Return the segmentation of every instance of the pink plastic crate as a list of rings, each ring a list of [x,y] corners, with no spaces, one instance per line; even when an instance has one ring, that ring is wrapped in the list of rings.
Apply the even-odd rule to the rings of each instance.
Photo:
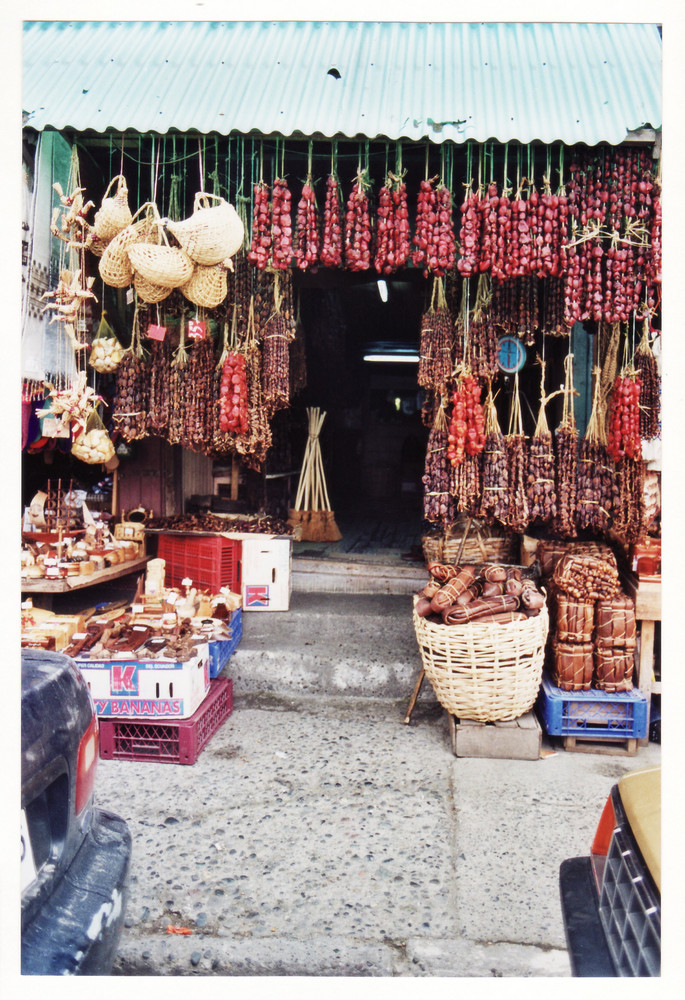
[[[99,720],[100,738],[100,755],[102,759],[145,761],[193,765],[208,742],[233,711],[232,680],[227,678],[211,680],[209,693],[193,716],[186,720],[170,720],[163,722],[121,718]]]
[[[211,589],[215,594],[222,587],[228,587],[232,592],[240,593],[241,585],[241,541],[220,536],[200,536],[189,533],[185,534],[159,534],[157,556],[165,560],[165,583],[172,587],[180,586],[184,578],[190,578],[195,585]]]

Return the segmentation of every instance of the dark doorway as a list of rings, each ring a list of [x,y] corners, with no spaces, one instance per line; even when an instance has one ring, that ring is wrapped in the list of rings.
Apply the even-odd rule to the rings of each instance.
[[[422,477],[428,432],[421,419],[422,392],[417,384],[417,362],[421,317],[425,304],[427,282],[420,273],[406,272],[385,280],[385,287],[380,287],[375,272],[356,275],[344,271],[295,276],[307,353],[307,387],[293,403],[294,455],[303,453],[306,440],[306,406],[318,406],[328,414],[320,437],[330,500],[337,519],[353,533],[365,532],[378,536],[380,520],[386,525],[381,535],[397,544],[420,534],[422,514]]]

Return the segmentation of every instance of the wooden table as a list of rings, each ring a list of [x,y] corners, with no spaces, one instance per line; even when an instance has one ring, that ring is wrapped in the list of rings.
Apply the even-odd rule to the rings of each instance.
[[[55,579],[48,579],[22,580],[21,593],[39,596],[37,600],[33,600],[36,607],[51,608],[53,596],[111,581],[126,576],[143,569],[149,560],[149,555],[140,558],[111,566],[93,573]]]

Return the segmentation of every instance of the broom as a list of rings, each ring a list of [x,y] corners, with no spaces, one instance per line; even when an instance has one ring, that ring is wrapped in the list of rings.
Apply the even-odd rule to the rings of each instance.
[[[289,511],[289,523],[294,526],[301,525],[301,540],[306,541],[339,541],[342,535],[337,525],[331,508],[326,486],[319,437],[326,414],[321,412],[318,408],[308,408],[309,431],[294,510]]]

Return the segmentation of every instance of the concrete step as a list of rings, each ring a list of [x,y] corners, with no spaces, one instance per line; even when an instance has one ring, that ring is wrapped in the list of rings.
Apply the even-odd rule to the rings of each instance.
[[[393,594],[305,593],[293,591],[289,610],[282,612],[243,611],[243,635],[239,646],[225,668],[225,675],[233,677],[235,691],[281,694],[339,694],[369,697],[410,698],[421,667],[420,655],[413,627],[410,596]],[[420,694],[423,700],[434,697],[427,681]]]
[[[424,586],[427,579],[427,571],[422,563],[409,562],[405,564],[397,560],[389,562],[381,557],[370,557],[357,556],[353,559],[338,557],[321,559],[294,556],[292,560],[292,588],[294,592],[306,593],[393,594],[411,595]]]

